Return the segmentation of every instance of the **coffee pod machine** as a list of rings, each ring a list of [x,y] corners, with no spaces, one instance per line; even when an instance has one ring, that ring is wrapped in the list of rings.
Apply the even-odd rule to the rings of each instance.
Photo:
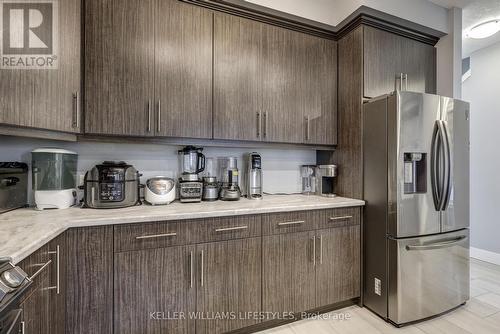
[[[253,152],[245,155],[246,174],[244,178],[243,187],[245,195],[248,199],[262,199],[263,197],[262,169],[261,157],[257,152]]]
[[[316,169],[316,194],[321,196],[328,197],[336,197],[335,190],[334,192],[335,184],[335,178],[337,175],[337,165],[319,165]]]
[[[193,202],[200,202],[202,199],[202,193],[203,185],[198,174],[204,171],[205,167],[205,156],[201,153],[203,149],[192,146],[187,146],[178,151],[180,166],[182,173],[179,179],[179,196],[180,202],[186,203]]]
[[[237,157],[229,157],[225,158],[219,158],[220,175],[221,174],[220,178],[222,182],[219,198],[225,201],[235,201],[240,199],[241,195],[241,191],[239,185],[239,171],[237,165]]]
[[[37,210],[54,209],[63,209],[68,208],[76,204],[76,179],[78,155],[74,152],[66,150],[54,148],[40,148],[32,151],[32,185],[34,193],[34,198]]]

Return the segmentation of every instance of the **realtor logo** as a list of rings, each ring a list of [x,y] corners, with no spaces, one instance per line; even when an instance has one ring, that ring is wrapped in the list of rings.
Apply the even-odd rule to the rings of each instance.
[[[56,69],[58,64],[57,58],[58,42],[58,2],[54,0],[0,0],[0,69]]]

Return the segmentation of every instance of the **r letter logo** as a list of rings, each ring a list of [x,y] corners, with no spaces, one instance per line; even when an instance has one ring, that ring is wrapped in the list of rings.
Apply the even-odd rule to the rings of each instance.
[[[58,2],[55,0],[0,0],[0,56],[1,58],[0,69],[56,69],[58,64],[57,60],[58,40]]]

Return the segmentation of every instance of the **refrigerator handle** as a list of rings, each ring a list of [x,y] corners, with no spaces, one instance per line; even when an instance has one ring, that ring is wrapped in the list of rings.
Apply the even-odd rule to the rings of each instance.
[[[450,144],[449,133],[446,121],[441,121],[442,134],[443,138],[444,149],[445,157],[445,170],[444,185],[442,199],[441,211],[445,211],[448,207],[449,201],[451,194],[452,183],[451,176],[451,151]]]
[[[451,164],[450,141],[448,137],[448,131],[445,121],[438,121],[439,129],[441,140],[442,149],[444,154],[443,159],[444,170],[443,171],[443,178],[441,181],[441,193],[439,207],[439,211],[444,211],[448,205],[449,195],[450,197],[451,181]]]
[[[438,167],[438,158],[440,138],[439,121],[436,121],[433,133],[431,144],[431,185],[435,210],[440,211],[441,195],[439,184]]]
[[[421,245],[407,245],[406,248],[407,251],[418,250],[429,250],[440,249],[450,247],[463,241],[467,239],[469,237],[465,236],[460,236],[455,238],[438,242],[437,243],[433,243]]]

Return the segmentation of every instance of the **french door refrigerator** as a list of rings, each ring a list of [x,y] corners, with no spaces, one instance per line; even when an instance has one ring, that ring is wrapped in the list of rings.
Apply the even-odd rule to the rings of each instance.
[[[469,103],[435,95],[401,91],[393,93],[365,102],[363,113],[363,157],[364,197],[366,201],[364,225],[364,305],[389,322],[399,326],[436,316],[451,310],[465,303],[469,297]]]

